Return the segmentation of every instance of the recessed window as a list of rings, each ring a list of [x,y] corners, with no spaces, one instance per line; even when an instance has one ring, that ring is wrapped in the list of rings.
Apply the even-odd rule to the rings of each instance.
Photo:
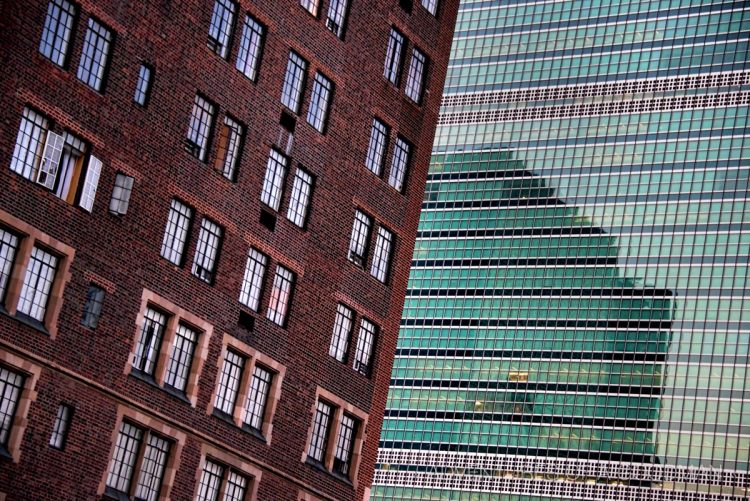
[[[39,52],[56,64],[61,67],[65,65],[66,59],[76,15],[76,5],[66,0],[51,0],[48,5],[42,37],[40,43]]]
[[[348,0],[330,0],[326,23],[326,27],[338,37],[342,39],[345,24],[348,4]]]
[[[232,415],[234,411],[245,362],[245,358],[231,351],[227,351],[220,375],[217,394],[215,403],[215,407],[226,414]]]
[[[406,95],[413,101],[416,103],[421,103],[426,65],[426,55],[418,49],[414,47],[412,54],[412,58],[409,66],[409,70],[405,90]]]
[[[319,0],[300,0],[300,4],[309,12],[314,16],[317,16],[319,5]]]
[[[421,0],[421,4],[433,15],[436,15],[437,11],[438,4],[438,0]]]
[[[198,159],[202,161],[206,160],[208,145],[213,126],[215,111],[215,106],[205,98],[198,93],[194,100],[194,104],[191,115],[186,145],[189,152]]]
[[[221,227],[205,217],[202,221],[195,253],[193,264],[192,273],[205,282],[212,283],[214,278],[223,231]]]
[[[255,81],[257,77],[261,58],[265,28],[256,19],[249,15],[246,15],[241,38],[240,47],[236,63],[236,68],[251,80]]]
[[[277,212],[280,205],[284,179],[286,174],[287,162],[287,158],[275,149],[271,148],[261,194],[261,201]]]
[[[262,290],[263,281],[265,274],[268,259],[265,255],[256,250],[251,248],[248,257],[239,300],[241,303],[254,311],[258,311]]]
[[[349,476],[354,445],[354,438],[356,434],[357,421],[350,415],[344,413],[341,419],[337,436],[335,452],[334,451],[333,471],[347,477]]]
[[[325,402],[318,400],[315,414],[313,424],[312,436],[308,450],[308,457],[318,462],[323,463],[325,459],[325,455],[327,446],[330,424],[332,420],[333,408]]]
[[[219,501],[220,497],[220,493],[224,493],[221,501],[244,501],[249,481],[246,476],[242,475],[234,470],[206,458],[204,467],[202,472],[197,494],[196,501]]]
[[[326,121],[329,109],[333,85],[331,81],[317,71],[314,79],[311,99],[308,111],[307,120],[314,128],[320,132],[324,131]]]
[[[290,201],[287,213],[287,218],[297,226],[304,228],[306,222],[308,209],[312,192],[313,182],[312,176],[302,168],[298,168],[295,174]]]
[[[86,299],[81,320],[81,324],[94,330],[98,325],[99,319],[101,315],[105,294],[105,290],[93,284],[90,284],[86,295]]]
[[[366,159],[366,167],[379,177],[382,172],[385,154],[387,148],[389,129],[385,124],[376,118],[373,121]]]
[[[393,234],[382,226],[378,228],[376,243],[371,268],[371,275],[381,282],[386,282],[389,270],[390,262],[390,257],[393,244]]]
[[[174,264],[181,266],[183,253],[193,213],[192,209],[177,200],[173,199],[171,204],[161,250],[161,256]]]
[[[67,438],[70,420],[72,419],[73,411],[72,407],[63,404],[59,406],[49,443],[50,446],[57,449],[62,450],[64,449]]]
[[[307,66],[307,62],[296,53],[294,51],[290,51],[283,84],[281,98],[281,103],[296,114],[298,113],[301,101],[302,92],[304,87],[305,74]]]
[[[15,172],[28,179],[36,181],[38,173],[38,169],[42,156],[42,146],[48,133],[49,123],[46,117],[27,107],[23,112],[20,126],[10,167],[11,171]],[[61,153],[62,145],[62,139],[59,135],[55,135],[55,142],[60,144],[54,148],[57,152],[58,160]]]
[[[167,368],[165,379],[165,385],[181,392],[185,391],[189,377],[191,367],[198,339],[198,332],[180,323],[177,328]]]
[[[368,377],[371,369],[371,361],[376,339],[376,325],[366,319],[362,318],[361,320],[354,360],[353,365],[354,370]]]
[[[294,273],[278,264],[272,287],[269,304],[267,312],[267,318],[278,325],[285,326],[294,283]]]
[[[351,309],[342,304],[338,304],[334,323],[333,332],[329,349],[329,354],[337,360],[343,362],[347,359],[349,341],[351,334],[354,314]]]
[[[364,266],[366,259],[369,235],[372,223],[371,217],[356,209],[354,222],[350,240],[348,259],[359,266]]]
[[[389,176],[388,183],[398,191],[402,191],[403,189],[411,153],[411,145],[402,138],[398,137],[395,144]]]
[[[17,311],[39,322],[44,321],[50,293],[57,269],[58,263],[58,257],[36,246],[32,250],[21,291]]]
[[[208,47],[218,55],[224,59],[228,56],[235,15],[237,8],[236,4],[227,0],[216,0],[213,9],[212,16],[209,28],[208,43]]]
[[[88,25],[77,75],[80,80],[95,90],[101,92],[103,88],[113,36],[112,32],[102,24],[92,18],[88,18]]]
[[[255,365],[250,383],[250,387],[245,407],[243,422],[251,428],[259,431],[262,429],[263,421],[266,411],[266,407],[271,386],[273,374],[261,366]]]
[[[218,140],[218,145],[216,161],[216,166],[223,176],[233,182],[236,178],[236,173],[241,153],[244,136],[245,127],[227,115],[221,128]]]
[[[392,27],[389,37],[385,62],[384,75],[390,82],[397,86],[399,85],[400,76],[405,38],[399,31]]]
[[[147,105],[150,97],[152,83],[153,71],[152,67],[145,64],[141,64],[135,90],[134,98],[134,102],[144,107]]]
[[[0,302],[4,302],[6,290],[7,286],[18,247],[19,239],[16,235],[7,231],[0,227]]]
[[[0,366],[0,449],[7,450],[10,433],[16,410],[24,384],[24,376]]]
[[[133,367],[142,373],[153,376],[164,332],[166,328],[167,317],[163,313],[151,308],[147,308],[145,312],[141,329],[139,339],[136,345],[135,355],[133,361]]]
[[[134,178],[122,173],[117,173],[116,176],[109,208],[110,213],[117,215],[123,215],[127,213],[128,208],[134,182]]]

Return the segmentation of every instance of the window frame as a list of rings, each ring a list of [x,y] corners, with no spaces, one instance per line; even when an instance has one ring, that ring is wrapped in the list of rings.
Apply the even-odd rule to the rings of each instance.
[[[266,254],[254,247],[249,247],[245,269],[245,273],[241,284],[239,302],[246,307],[255,312],[259,312],[263,298],[264,285],[270,260]],[[253,290],[257,290],[257,298],[254,298],[252,294]],[[248,301],[252,299],[255,299],[255,307]],[[252,260],[253,264],[252,270],[249,266]],[[248,280],[248,276],[252,274],[252,280]],[[256,272],[257,268],[261,268],[259,273]],[[262,259],[257,259],[255,255]]]
[[[339,301],[336,308],[328,354],[336,360],[343,363],[347,363],[355,318],[355,313],[353,309]]]
[[[190,115],[187,135],[185,139],[185,146],[186,150],[189,154],[203,163],[207,162],[212,143],[212,139],[216,123],[216,119],[218,112],[218,107],[214,102],[207,98],[204,94],[197,92],[194,98],[193,104]],[[202,139],[203,144],[196,142],[195,138]],[[208,122],[202,120],[207,116]],[[199,104],[200,100],[204,104]]]
[[[306,169],[299,163],[294,175],[289,201],[286,213],[286,218],[296,226],[304,230],[307,228],[316,179],[314,175]],[[307,179],[302,178],[307,175]],[[307,192],[303,191],[306,187]]]
[[[71,405],[63,403],[58,407],[58,411],[54,420],[52,433],[48,442],[50,447],[62,451],[65,449],[70,430],[71,423],[76,409]],[[64,413],[64,418],[60,416]]]
[[[368,260],[369,244],[374,223],[374,219],[365,212],[358,208],[356,208],[351,232],[349,242],[347,259],[357,266],[364,269]],[[356,244],[357,247],[361,247],[361,253],[356,253],[357,249],[352,247]],[[361,231],[364,225],[364,232]],[[358,217],[360,214],[362,217]]]
[[[223,227],[213,220],[204,216],[202,219],[195,250],[191,274],[209,285],[214,285],[218,269],[220,256],[225,232]],[[204,266],[207,263],[212,265],[210,269]],[[211,246],[212,236],[215,245]]]
[[[21,458],[21,445],[29,422],[28,415],[32,402],[36,400],[36,394],[37,384],[41,375],[42,367],[0,347],[0,367],[23,378],[23,384],[21,388],[15,405],[13,414],[9,421],[7,435],[4,446],[0,446],[0,457],[7,457],[17,464]]]
[[[242,122],[234,118],[232,115],[226,114],[220,128],[216,156],[214,164],[215,169],[225,178],[231,182],[236,182],[243,153],[247,128]],[[229,161],[230,165],[226,165]]]
[[[155,72],[154,66],[143,61],[140,66],[134,94],[133,98],[133,102],[137,105],[143,108],[147,108],[151,97]],[[143,75],[144,70],[148,72],[148,77],[144,80]],[[145,88],[141,88],[142,82],[145,82]],[[139,95],[142,96],[139,101]]]
[[[179,267],[183,266],[185,262],[186,253],[191,237],[193,220],[195,213],[193,208],[177,198],[172,198],[170,202],[170,207],[167,216],[167,224],[165,225],[161,248],[160,252],[160,256],[169,262]],[[173,227],[180,231],[182,222],[185,222],[184,231],[181,231],[182,235],[179,239],[179,250],[174,245],[178,235],[177,233],[170,234],[169,229]],[[174,210],[177,215],[177,219],[172,222],[172,214]],[[179,204],[180,208],[175,208],[175,204]],[[186,213],[178,211],[184,208]],[[165,255],[165,251],[169,251],[169,255]]]
[[[288,172],[290,159],[282,152],[275,147],[271,147],[269,154],[263,181],[261,188],[261,194],[260,198],[261,202],[275,212],[279,212],[282,202],[286,179]]]
[[[70,51],[74,42],[78,23],[79,9],[79,5],[74,2],[67,0],[49,0],[46,14],[39,45],[38,51],[42,56],[61,68],[66,69],[70,61]],[[67,26],[63,26],[63,45],[61,49],[57,47],[57,42],[62,24],[60,15],[58,15],[53,31],[51,28],[51,14],[50,10],[54,4],[59,10],[59,14],[65,13],[70,17],[70,24]],[[45,32],[52,31],[53,43],[49,44],[49,49],[44,49],[45,45]],[[53,58],[56,48],[61,56]],[[67,4],[70,10],[65,10],[61,4]]]
[[[217,448],[203,442],[200,451],[201,455],[195,478],[195,494],[192,500],[199,501],[199,495],[201,491],[201,486],[202,474],[208,461],[223,467],[224,471],[214,498],[217,501],[223,501],[226,491],[225,487],[229,476],[226,472],[233,472],[245,478],[247,483],[242,501],[249,501],[258,499],[257,493],[263,474],[262,470],[248,462],[239,460],[236,456],[230,454],[222,449]]]
[[[271,286],[269,302],[266,311],[266,318],[280,327],[286,328],[292,304],[297,277],[295,272],[289,268],[281,264],[277,263],[276,270]],[[274,296],[277,290],[279,295]],[[288,285],[288,290],[283,289]]]
[[[326,28],[334,34],[339,39],[343,40],[346,32],[349,9],[349,0],[329,0],[329,4],[326,16],[325,24]],[[340,16],[338,23],[332,16],[332,14]]]
[[[284,73],[284,78],[282,82],[281,103],[295,115],[299,115],[304,98],[308,70],[309,70],[310,63],[297,52],[290,49]],[[294,65],[295,70],[294,74],[290,74],[290,66]],[[297,80],[297,70],[299,70],[299,85],[294,85]],[[297,95],[293,95],[286,90],[292,90]],[[292,78],[293,82],[288,82],[288,78]]]
[[[427,79],[427,75],[429,68],[429,59],[426,53],[414,45],[412,49],[412,56],[410,60],[404,92],[409,99],[417,105],[421,105],[423,100],[425,84]]]
[[[398,135],[394,143],[388,179],[388,184],[393,188],[400,193],[404,193],[406,188],[410,167],[412,161],[414,148],[413,144],[400,135]],[[397,168],[396,162],[403,157],[403,165]]]
[[[316,71],[313,81],[313,86],[306,119],[308,123],[316,130],[322,134],[326,133],[328,123],[333,99],[335,86],[334,82],[320,71]]]
[[[357,342],[354,354],[352,368],[357,372],[366,377],[370,377],[372,373],[372,362],[374,358],[377,347],[379,328],[377,324],[362,315],[360,318],[360,328],[357,337]],[[372,328],[367,330],[365,323],[369,324]],[[369,340],[366,338],[365,334],[370,336]],[[363,359],[362,355],[366,355]]]
[[[209,27],[207,39],[207,46],[211,51],[224,60],[228,60],[231,53],[236,20],[240,6],[232,0],[215,0],[211,13],[211,18],[209,21]],[[223,41],[213,36],[211,32],[214,28],[214,21],[220,4],[230,15],[228,19],[226,25],[217,25],[215,29],[219,30],[219,35],[224,35],[225,40]],[[222,15],[220,21],[225,20]],[[225,33],[222,28],[227,28]]]
[[[110,198],[109,213],[115,216],[123,216],[127,213],[130,204],[130,200],[135,182],[135,178],[125,173],[118,171],[115,176],[112,193]]]
[[[377,229],[375,237],[375,243],[373,251],[373,255],[370,268],[370,275],[383,284],[387,284],[389,280],[393,255],[396,245],[396,240],[394,232],[380,224]],[[387,243],[387,251],[385,245],[381,245],[381,241]]]
[[[98,326],[101,316],[106,295],[106,289],[93,282],[90,282],[88,288],[81,317],[81,325],[94,331]],[[99,300],[95,297],[89,297],[93,293],[102,298]],[[88,307],[90,303],[92,307]]]
[[[394,26],[391,26],[386,47],[386,55],[384,61],[384,65],[383,76],[392,84],[398,88],[400,86],[403,67],[403,63],[404,55],[408,41],[404,34]]]
[[[365,158],[365,167],[371,172],[377,176],[382,177],[385,166],[385,160],[387,155],[390,139],[391,127],[377,117],[373,117],[373,121],[371,127],[371,132],[368,144],[367,152]],[[376,138],[376,132],[378,135]]]
[[[262,62],[268,28],[256,17],[249,13],[246,13],[242,25],[242,32],[240,36],[240,45],[235,63],[235,68],[252,82],[257,82],[259,77],[260,69]],[[245,41],[245,33],[249,30],[258,37],[258,41],[256,53],[252,54],[252,44],[253,36],[248,37],[248,47],[244,47]],[[252,75],[248,75],[247,70],[248,63],[252,65]],[[254,23],[260,30],[256,30],[249,26],[248,21]],[[244,65],[240,66],[240,62],[244,51],[245,56]],[[251,64],[249,55],[253,55],[253,61]]]
[[[94,16],[90,16],[87,21],[87,26],[76,76],[81,82],[100,94],[104,94],[106,87],[110,68],[112,60],[112,55],[116,37],[114,30]],[[91,62],[92,67],[86,68],[84,65],[86,50],[90,45],[89,36],[93,29],[92,23],[94,23],[110,37],[108,38],[100,33],[96,33],[92,35],[97,37],[93,50],[95,55],[98,48],[98,44],[99,40],[104,39],[106,43],[106,50],[103,54],[103,60],[97,61],[97,68],[101,68],[98,75],[94,78],[98,80],[96,85],[92,84],[91,77],[94,74],[93,69],[94,59],[92,55]],[[89,73],[85,76],[83,72]]]

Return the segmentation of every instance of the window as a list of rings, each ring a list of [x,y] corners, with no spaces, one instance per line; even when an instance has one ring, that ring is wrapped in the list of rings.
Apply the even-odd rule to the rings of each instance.
[[[389,176],[388,183],[398,191],[402,191],[404,186],[404,182],[409,164],[411,151],[411,145],[402,138],[401,137],[397,137],[393,153],[392,162]]]
[[[102,308],[105,295],[105,291],[101,288],[93,284],[90,284],[86,295],[86,299],[81,320],[81,324],[94,330],[98,325],[99,319],[101,315]]]
[[[332,89],[332,82],[320,73],[317,72],[314,79],[311,99],[308,111],[307,120],[314,128],[320,132],[324,131],[326,120],[328,114]]]
[[[426,56],[418,49],[414,47],[413,51],[408,74],[405,90],[407,96],[416,103],[420,103],[421,101],[424,81],[426,62]]]
[[[16,253],[18,249],[19,239],[16,235],[0,227],[0,302],[4,301],[6,289],[10,276]]]
[[[438,0],[421,0],[422,5],[433,15],[436,15],[437,12]]]
[[[326,23],[326,27],[338,37],[342,38],[344,30],[344,26],[346,18],[347,6],[348,0],[330,0]]]
[[[322,464],[325,460],[325,456],[333,410],[331,406],[318,399],[313,425],[312,435],[308,451],[308,457]]]
[[[189,152],[201,161],[205,161],[207,153],[209,141],[213,125],[215,110],[215,106],[198,93],[194,100],[194,104],[191,115],[186,145]]]
[[[376,242],[371,269],[371,275],[380,281],[385,283],[388,275],[390,261],[390,257],[393,241],[393,234],[389,231],[381,226],[378,229]]]
[[[296,53],[294,51],[290,51],[284,80],[282,90],[281,103],[291,110],[296,114],[298,113],[304,84],[307,62]]]
[[[344,412],[340,423],[334,456],[333,467],[333,471],[347,477],[351,466],[351,462],[357,423],[354,418]]]
[[[184,392],[189,378],[190,370],[198,338],[198,333],[194,330],[180,323],[177,328],[165,378],[165,385],[174,389],[180,392]]]
[[[241,38],[240,47],[236,63],[236,68],[251,80],[256,80],[260,63],[265,29],[256,19],[249,15],[246,15]]]
[[[182,262],[183,251],[187,239],[192,217],[192,209],[173,198],[171,204],[161,250],[161,256],[176,265],[180,266]]]
[[[372,223],[371,218],[359,210],[356,210],[354,222],[350,242],[348,259],[359,266],[364,266],[366,260],[367,248],[367,244]]]
[[[245,363],[245,358],[231,351],[227,351],[221,371],[215,404],[215,408],[227,414],[232,415],[234,411],[243,371]]]
[[[117,441],[111,460],[106,483],[108,494],[119,498],[119,494],[145,501],[154,501],[158,499],[165,468],[171,447],[171,442],[147,429],[123,421],[118,434]]]
[[[353,369],[366,376],[369,376],[371,365],[371,359],[376,339],[376,326],[365,318],[361,319],[360,327],[353,365]]]
[[[109,54],[113,36],[109,29],[92,18],[88,18],[88,27],[84,42],[83,49],[77,73],[77,77],[83,82],[91,87],[95,90],[101,92],[103,88],[105,73],[107,69]]]
[[[289,307],[294,281],[294,273],[278,264],[272,287],[270,300],[266,316],[273,322],[283,327],[286,323],[286,317]]]
[[[141,64],[135,90],[134,98],[134,102],[144,107],[147,105],[150,96],[153,70],[149,65]]]
[[[0,449],[6,450],[8,446],[11,428],[15,417],[16,410],[24,384],[24,376],[0,366]]]
[[[266,406],[273,376],[271,372],[260,366],[256,365],[254,369],[246,402],[243,422],[251,428],[259,431],[262,429],[263,419],[266,410]]]
[[[366,167],[379,177],[382,172],[384,158],[388,140],[389,128],[381,121],[376,118],[373,121],[366,159]]]
[[[38,169],[42,156],[42,149],[49,125],[48,120],[42,115],[27,107],[23,111],[22,117],[11,163],[10,170],[28,179],[36,181]],[[61,147],[54,148],[59,151]]]
[[[255,249],[251,248],[249,253],[239,299],[240,303],[248,307],[254,311],[258,311],[262,290],[262,286],[267,263],[267,257]]]
[[[149,307],[145,311],[139,339],[136,346],[135,355],[133,362],[133,367],[142,373],[153,376],[164,332],[166,328],[167,317],[163,314]]]
[[[202,221],[193,263],[192,273],[202,280],[208,283],[212,283],[214,278],[221,241],[223,232],[222,228],[205,217]]]
[[[333,332],[329,349],[329,354],[337,360],[343,362],[347,359],[349,341],[351,334],[354,314],[351,309],[342,304],[338,304],[334,323]]]
[[[287,218],[299,227],[304,228],[305,226],[311,195],[313,184],[313,179],[311,175],[302,168],[298,168],[295,174],[290,201],[287,213]]]
[[[67,438],[69,425],[73,412],[73,408],[64,404],[59,406],[49,443],[51,447],[62,450],[64,449]]]
[[[275,149],[271,148],[261,194],[261,201],[276,211],[278,211],[281,200],[284,179],[286,174],[287,162],[287,158]]]
[[[134,182],[134,178],[122,173],[117,173],[116,176],[109,208],[110,213],[116,215],[123,215],[127,213],[128,208]]]
[[[317,16],[319,5],[319,0],[300,0],[300,4],[311,14],[314,16]]]
[[[67,53],[72,35],[73,26],[76,15],[76,6],[66,0],[51,0],[48,5],[43,32],[39,48],[39,52],[56,64],[60,66],[64,66],[66,61]]]
[[[248,485],[248,479],[243,475],[232,469],[206,458],[204,467],[201,476],[196,501],[219,501],[221,492],[225,493],[224,494],[221,501],[244,501]]]
[[[223,176],[233,182],[236,178],[236,173],[241,153],[244,135],[244,126],[227,116],[221,129],[218,142],[218,151],[216,161],[216,166]]]
[[[39,322],[44,322],[51,287],[54,281],[58,263],[58,257],[34,245],[31,253],[19,299],[17,311]]]
[[[392,83],[397,86],[399,85],[401,66],[401,61],[403,53],[405,39],[403,35],[394,28],[391,29],[387,48],[387,52],[385,61],[384,76]]]
[[[236,11],[236,5],[232,2],[228,0],[216,0],[213,10],[209,28],[208,43],[208,47],[218,55],[223,58],[228,57],[231,36],[234,22],[234,18]]]

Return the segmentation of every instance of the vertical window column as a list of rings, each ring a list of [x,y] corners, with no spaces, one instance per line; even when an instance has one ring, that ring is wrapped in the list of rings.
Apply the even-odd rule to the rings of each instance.
[[[77,75],[78,79],[100,93],[103,90],[105,75],[107,69],[113,35],[109,29],[94,19],[89,17],[88,25]]]
[[[367,255],[367,247],[372,221],[370,217],[358,210],[356,210],[350,241],[348,259],[362,268],[365,264]]]
[[[190,119],[186,145],[189,152],[201,161],[206,161],[210,137],[213,127],[215,112],[215,106],[199,93],[194,97],[194,104]]]
[[[333,87],[333,83],[319,72],[317,72],[314,79],[311,99],[308,111],[307,120],[314,128],[320,132],[324,132],[326,121],[328,114]]]
[[[426,56],[423,52],[416,48],[414,48],[412,54],[405,90],[406,95],[413,101],[418,104],[421,103],[427,60]]]
[[[67,58],[67,53],[72,35],[73,26],[76,16],[76,5],[66,0],[51,0],[48,5],[46,18],[39,47],[39,52],[46,57],[59,66],[64,66]]]
[[[223,58],[228,58],[229,50],[235,15],[237,8],[236,4],[229,0],[216,0],[213,8],[208,37],[208,47],[218,55]]]
[[[385,61],[384,74],[387,80],[397,86],[399,85],[403,53],[405,42],[405,38],[399,31],[392,27],[389,37]]]
[[[179,201],[173,198],[171,204],[161,250],[161,256],[176,265],[181,266],[184,249],[192,219],[192,209]]]
[[[389,128],[381,121],[376,118],[373,121],[366,159],[365,163],[368,169],[378,176],[382,175],[383,163],[388,142]]]
[[[396,141],[394,149],[388,183],[398,191],[403,191],[404,183],[407,172],[411,154],[411,145],[399,136]]]
[[[307,68],[307,62],[294,51],[290,51],[289,55],[282,89],[281,102],[284,105],[296,114],[299,113],[299,109],[301,102],[302,93],[304,88],[305,73]]]
[[[240,47],[236,63],[236,68],[251,80],[255,81],[257,77],[261,59],[263,43],[263,39],[265,32],[265,28],[256,19],[249,15],[246,15],[241,38]]]
[[[270,300],[267,312],[267,318],[278,325],[283,327],[285,326],[294,283],[294,273],[278,264],[272,287]]]
[[[261,194],[261,201],[270,207],[275,211],[278,211],[280,205],[284,180],[286,173],[288,159],[282,154],[275,149],[271,149],[268,161]]]
[[[348,0],[330,0],[326,23],[326,27],[338,37],[342,38],[343,36],[346,18],[348,4]]]
[[[338,304],[334,323],[333,332],[329,349],[329,355],[342,362],[346,360],[348,350],[349,340],[351,335],[353,319],[353,311],[349,308],[342,304]]]

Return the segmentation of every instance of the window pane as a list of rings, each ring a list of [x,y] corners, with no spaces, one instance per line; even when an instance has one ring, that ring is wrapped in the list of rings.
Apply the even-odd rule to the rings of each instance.
[[[165,379],[165,384],[170,386],[180,391],[184,391],[187,385],[191,366],[198,337],[198,333],[181,324],[177,328]]]
[[[218,499],[224,468],[221,466],[211,461],[206,460],[200,480],[196,501],[217,501]]]
[[[311,195],[312,185],[312,176],[299,167],[295,174],[290,201],[287,213],[287,218],[299,227],[304,227],[306,220],[308,207]]]
[[[161,256],[173,263],[179,266],[182,260],[182,256],[192,215],[192,209],[178,201],[173,199],[171,205],[161,250]]]
[[[86,299],[82,316],[81,324],[90,328],[95,329],[98,325],[99,318],[101,314],[104,299],[105,295],[105,291],[99,287],[91,283],[87,292]]]
[[[146,106],[150,93],[152,74],[152,69],[148,66],[143,64],[140,66],[139,75],[135,90],[134,101],[141,106]]]
[[[167,320],[165,315],[151,308],[147,308],[145,312],[140,335],[136,348],[133,363],[134,368],[148,374],[153,374]]]
[[[347,356],[349,339],[351,334],[353,318],[353,311],[340,303],[337,308],[332,337],[329,349],[329,354],[339,361],[344,362]]]
[[[207,153],[208,143],[209,138],[213,124],[215,109],[214,105],[200,95],[196,95],[194,101],[187,138],[187,143],[189,152],[201,161],[205,161]]]
[[[325,456],[326,447],[327,443],[330,421],[332,414],[332,407],[321,401],[318,401],[313,426],[313,431],[310,444],[308,451],[308,456],[317,461],[322,462]]]
[[[270,372],[259,366],[255,366],[248,395],[245,408],[245,415],[243,419],[244,423],[257,430],[261,430],[267,402],[273,376]]]
[[[259,308],[263,280],[265,273],[267,261],[267,257],[251,247],[248,257],[239,300],[241,303],[255,311]]]
[[[413,50],[405,91],[406,95],[415,102],[418,103],[421,101],[426,61],[426,56],[419,50],[415,48]]]
[[[28,108],[25,108],[22,117],[10,167],[11,171],[15,172],[30,180],[36,180],[37,170],[41,159],[42,149],[49,123],[45,117]]]
[[[287,158],[273,148],[270,152],[261,194],[261,201],[277,212],[280,204],[284,178],[286,174]]]
[[[385,282],[388,274],[390,261],[390,255],[392,247],[393,237],[392,233],[381,226],[378,231],[371,269],[371,274],[377,279],[382,282]]]
[[[231,34],[234,22],[234,18],[236,10],[236,6],[233,2],[226,0],[216,0],[212,14],[211,22],[209,27],[208,46],[212,50],[222,58],[226,58],[228,54]]]
[[[327,28],[333,32],[337,37],[342,37],[346,14],[348,0],[330,0],[326,24]]]
[[[256,79],[260,62],[262,43],[263,43],[264,27],[248,14],[245,19],[240,46],[236,63],[236,68],[245,75],[252,80]]]
[[[389,131],[387,126],[377,119],[374,119],[373,121],[370,139],[367,152],[366,163],[367,168],[377,175],[381,176],[384,157],[387,146],[387,140]]]
[[[134,178],[121,173],[117,173],[109,208],[110,212],[117,215],[122,215],[126,214],[129,206],[129,202],[132,191],[134,180]]]
[[[203,281],[211,283],[214,278],[220,244],[222,236],[222,228],[217,225],[205,217],[202,221],[194,258],[192,273]]]
[[[401,67],[401,61],[404,44],[404,37],[396,30],[392,28],[390,34],[387,49],[384,71],[384,75],[389,81],[398,86],[399,82]]]
[[[410,152],[411,146],[401,138],[399,137],[396,142],[393,154],[392,163],[388,183],[398,191],[402,191],[410,157]]]
[[[349,260],[360,266],[364,265],[366,258],[367,246],[367,242],[369,235],[371,223],[371,219],[361,211],[356,210],[355,217],[350,241],[349,254]]]
[[[245,362],[244,358],[233,352],[227,351],[220,377],[219,386],[216,399],[215,407],[227,414],[233,415],[234,407]]]
[[[32,250],[20,295],[17,311],[27,315],[38,321],[43,322],[48,302],[49,295],[55,276],[58,258],[51,254],[35,246]]]
[[[356,426],[356,421],[347,414],[343,414],[339,429],[334,457],[334,461],[333,470],[344,475],[348,475],[351,464],[351,455],[354,443],[354,437]]]
[[[107,486],[117,491],[128,493],[138,452],[143,434],[142,430],[123,421],[120,429],[117,442],[111,462],[107,480]]]
[[[3,301],[7,285],[12,269],[19,241],[17,236],[7,231],[0,228],[0,302]]]
[[[72,408],[66,405],[60,405],[55,420],[51,437],[49,443],[50,446],[59,449],[63,449],[65,444],[69,422],[72,415]]]
[[[150,433],[143,457],[138,482],[135,493],[136,499],[147,501],[157,501],[163,474],[166,464],[170,446],[169,442]]]
[[[289,305],[289,302],[293,286],[294,274],[282,266],[278,266],[275,275],[267,313],[267,318],[280,326],[284,326]]]
[[[71,35],[72,29],[76,13],[75,5],[65,0],[51,0],[48,5],[46,17],[39,48],[39,52],[56,64],[60,66],[64,66]]]
[[[77,73],[77,77],[82,81],[97,91],[101,91],[103,86],[104,73],[106,69],[112,38],[111,32],[104,26],[92,18],[88,18],[88,29],[86,34],[82,53]]]
[[[310,104],[308,111],[307,120],[316,130],[323,132],[328,112],[332,88],[332,82],[319,73],[316,73],[314,80],[312,94]]]
[[[298,113],[303,86],[307,62],[294,52],[289,52],[289,57],[286,69],[285,77],[282,89],[281,102],[295,113]]]
[[[23,387],[24,379],[21,375],[10,371],[0,366],[0,446],[4,447],[7,446],[11,428],[18,400]]]
[[[357,342],[353,367],[354,369],[364,375],[369,375],[370,371],[370,363],[375,342],[376,326],[366,319],[362,319]]]

